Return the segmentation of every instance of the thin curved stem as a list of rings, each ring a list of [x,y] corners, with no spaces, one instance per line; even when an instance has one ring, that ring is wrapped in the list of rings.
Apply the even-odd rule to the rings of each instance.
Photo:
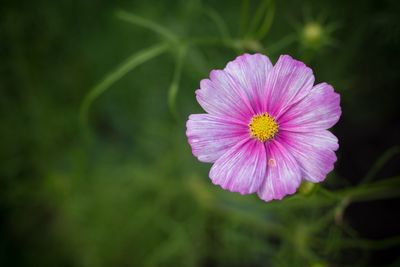
[[[168,91],[168,105],[171,113],[177,120],[178,114],[176,107],[176,100],[177,94],[179,90],[179,83],[182,71],[182,69],[187,49],[187,48],[188,47],[184,46],[180,48],[179,48],[174,72],[172,81]]]
[[[116,12],[116,16],[120,19],[139,26],[149,29],[162,36],[166,39],[173,42],[177,43],[179,39],[177,36],[168,29],[152,21],[128,12],[121,10],[117,10]]]
[[[400,236],[397,236],[393,237],[381,240],[358,239],[346,239],[342,241],[341,242],[342,246],[349,247],[354,247],[366,249],[371,250],[379,250],[388,248],[400,244]]]
[[[80,109],[80,119],[83,127],[87,125],[88,113],[90,106],[96,98],[97,98],[113,85],[116,82],[133,69],[138,66],[163,53],[167,50],[169,46],[165,43],[161,43],[133,54],[127,60],[113,71],[107,75],[95,86],[87,93],[82,102]]]
[[[231,39],[231,35],[225,22],[218,12],[215,10],[209,7],[205,7],[207,8],[203,8],[205,14],[212,20],[213,20],[217,27],[220,33],[222,38],[225,40],[229,40]]]
[[[248,24],[249,3],[249,0],[242,0],[240,18],[240,23],[239,32],[239,36],[243,36],[243,34],[244,34]]]
[[[270,29],[271,28],[275,13],[275,8],[274,1],[270,1],[266,11],[266,14],[262,23],[257,33],[256,34],[256,38],[259,40],[263,39],[266,36]]]
[[[347,197],[351,199],[351,201],[357,202],[362,201],[368,201],[382,199],[392,198],[400,196],[400,190],[398,189],[400,186],[400,177],[398,176],[393,178],[387,179],[366,185],[361,185],[354,188],[342,190],[337,192],[340,196]]]
[[[297,37],[296,34],[291,34],[284,37],[278,41],[273,44],[269,46],[265,49],[268,54],[275,54],[295,42]]]
[[[361,182],[361,184],[364,184],[370,182],[383,167],[393,156],[400,153],[400,147],[398,146],[394,146],[385,151],[378,159],[374,164],[370,170],[366,175]]]
[[[252,20],[245,38],[254,38],[258,40],[262,39],[267,33],[272,23],[274,15],[274,5],[273,0],[264,0],[260,5],[257,10]]]

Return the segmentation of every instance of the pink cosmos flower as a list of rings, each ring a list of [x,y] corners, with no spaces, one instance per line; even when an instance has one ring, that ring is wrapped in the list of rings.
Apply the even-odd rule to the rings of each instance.
[[[224,70],[212,70],[209,79],[203,79],[196,93],[197,100],[207,114],[190,114],[187,124],[187,136],[194,155],[202,162],[214,163],[209,174],[213,183],[219,185],[224,189],[243,194],[257,193],[260,198],[266,201],[281,199],[286,195],[295,193],[303,179],[314,183],[323,181],[328,173],[332,171],[336,158],[335,152],[338,148],[338,140],[328,129],[337,122],[341,114],[340,97],[329,84],[323,83],[314,85],[313,71],[303,63],[294,59],[287,55],[280,56],[274,67],[268,57],[261,54],[243,54],[227,64]]]

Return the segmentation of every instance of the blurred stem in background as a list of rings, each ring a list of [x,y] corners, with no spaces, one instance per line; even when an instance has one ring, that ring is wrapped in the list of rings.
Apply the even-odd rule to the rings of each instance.
[[[118,18],[133,24],[150,30],[161,37],[162,43],[135,53],[124,63],[114,71],[109,74],[86,95],[81,107],[81,119],[82,125],[86,125],[89,108],[93,101],[103,93],[111,86],[134,68],[168,51],[173,52],[175,64],[172,80],[168,90],[168,105],[170,112],[176,120],[180,120],[176,105],[176,100],[179,90],[179,84],[183,70],[186,55],[191,46],[206,45],[211,46],[215,45],[233,49],[238,53],[249,51],[264,51],[261,42],[268,33],[273,22],[275,11],[275,4],[273,0],[262,1],[251,20],[248,15],[250,6],[248,0],[243,0],[239,33],[240,39],[233,40],[224,19],[213,9],[208,7],[202,9],[205,15],[209,17],[215,24],[219,31],[221,37],[195,37],[187,38],[178,36],[168,29],[152,21],[130,13],[120,10],[116,12]],[[343,222],[343,215],[346,209],[351,203],[356,202],[398,197],[400,196],[397,188],[400,184],[400,178],[396,177],[373,183],[369,183],[376,174],[391,157],[399,152],[399,147],[394,147],[383,154],[358,186],[341,190],[331,191],[322,186],[304,182],[298,193],[311,200],[294,198],[300,202],[294,206],[297,210],[299,206],[305,208],[309,205],[315,208],[321,205],[321,211],[329,207],[325,215],[319,218],[312,226],[312,233],[318,233],[334,222],[340,226]],[[265,202],[256,206],[253,200],[240,209],[237,204],[229,202],[237,199],[213,200],[213,206],[208,205],[210,199],[206,198],[207,203],[203,203],[206,207],[226,213],[256,228],[283,239],[290,238],[280,226],[257,216],[253,217],[249,211],[254,210],[255,215],[275,208],[279,204],[272,203],[265,206]],[[309,22],[304,29],[297,28],[302,42],[311,42],[316,50],[320,47],[315,45],[321,43],[323,39],[329,40],[329,36],[322,37],[323,30],[318,23]],[[278,53],[298,39],[298,33],[291,33],[267,47],[266,51],[273,54]],[[399,236],[392,239],[375,242],[371,241],[364,243],[366,249],[399,243]],[[344,246],[353,246],[364,241],[342,239]],[[197,191],[199,186],[191,187],[202,202],[202,193]],[[280,204],[290,208],[292,201],[288,200],[285,204]],[[331,33],[334,27],[327,26],[327,34]],[[314,254],[310,251],[303,253],[310,255]]]
[[[169,47],[166,43],[162,43],[135,53],[130,57],[115,70],[109,74],[101,81],[95,86],[89,92],[85,97],[81,105],[80,116],[81,123],[82,127],[86,128],[88,120],[88,112],[90,107],[94,100],[102,94],[121,78],[136,67],[167,51]]]
[[[168,90],[168,98],[169,108],[172,115],[177,118],[178,114],[176,108],[176,97],[179,90],[179,82],[187,47],[188,40],[182,39],[166,28],[152,21],[119,9],[116,13],[117,17],[132,24],[143,27],[152,31],[164,39],[165,43],[138,52],[133,55],[124,63],[114,71],[108,75],[88,93],[83,102],[81,108],[81,121],[83,126],[87,124],[88,110],[93,101],[108,89],[113,84],[129,72],[139,65],[165,52],[167,48],[176,49],[176,65],[171,84]],[[220,43],[228,47],[230,43],[234,43],[233,47],[236,47],[240,52],[244,49],[256,50],[262,50],[258,41],[263,39],[266,35],[271,27],[274,15],[274,0],[265,0],[257,10],[256,14],[250,24],[249,29],[247,29],[243,40],[236,41],[232,40],[228,28],[220,15],[213,9],[208,7],[203,8],[204,12],[215,24],[219,30],[221,35],[221,39],[211,40],[211,45],[214,41]],[[199,38],[188,42],[191,44],[201,44],[210,42],[205,38]],[[246,14],[242,14],[241,28],[245,28],[247,24],[247,11]],[[287,44],[287,40],[276,45],[276,49]],[[247,1],[243,1],[244,8],[247,9],[248,5]]]
[[[1,50],[18,56],[12,66],[20,72],[4,88],[20,83],[31,88],[19,95],[17,89],[2,99],[3,116],[9,116],[4,125],[15,124],[19,127],[13,142],[3,141],[7,162],[4,169],[15,175],[5,183],[10,189],[4,209],[9,215],[8,225],[11,230],[4,233],[13,243],[9,246],[16,249],[16,255],[0,251],[0,265],[7,256],[13,262],[25,257],[31,259],[41,258],[57,264],[49,264],[33,261],[33,266],[207,266],[366,266],[371,251],[397,247],[400,242],[398,236],[368,239],[349,220],[349,212],[356,204],[399,198],[400,177],[382,172],[399,153],[398,145],[389,149],[365,173],[340,176],[336,171],[322,184],[303,183],[297,194],[278,202],[265,203],[253,197],[224,192],[208,181],[206,168],[192,159],[184,135],[184,116],[197,108],[193,95],[199,79],[206,77],[209,69],[219,68],[239,53],[264,52],[273,59],[285,52],[319,67],[314,69],[340,85],[344,107],[369,123],[376,111],[360,112],[364,99],[343,89],[349,84],[348,63],[362,61],[353,55],[360,49],[368,54],[372,41],[365,48],[356,40],[362,40],[357,23],[372,32],[370,22],[383,23],[380,29],[389,29],[390,10],[374,17],[363,18],[352,11],[345,15],[350,19],[354,44],[336,48],[342,38],[336,31],[343,32],[341,11],[329,10],[341,16],[303,16],[295,26],[285,25],[284,8],[294,20],[304,5],[311,5],[317,11],[327,3],[297,3],[269,0],[213,3],[213,8],[198,0],[182,1],[136,2],[125,8],[135,10],[135,14],[118,9],[111,20],[100,25],[99,16],[91,22],[89,14],[110,14],[115,7],[104,4],[104,11],[92,10],[99,7],[80,3],[71,8],[71,19],[66,22],[58,3],[35,3],[26,11],[11,10],[9,15],[4,17],[10,32],[3,40],[16,40],[9,50]],[[74,130],[77,116],[84,134],[82,141]],[[94,80],[100,80],[82,98],[80,93]],[[396,76],[388,66],[382,76],[381,80]],[[355,135],[358,125],[345,132],[343,140]],[[339,155],[339,167],[345,161],[354,160],[350,155]],[[70,46],[70,51],[61,58],[59,46]],[[330,7],[352,6],[346,2],[332,2]],[[82,23],[94,23],[79,36]],[[22,98],[20,108],[7,100]],[[79,8],[87,8],[87,13],[75,15]],[[0,248],[8,248],[7,241],[0,240]],[[16,150],[11,153],[10,144],[15,143]],[[118,64],[114,59],[127,57]],[[366,104],[368,111],[375,106]],[[25,37],[36,26],[36,31]],[[375,38],[383,43],[385,38]],[[96,31],[95,36],[86,33]],[[136,51],[129,55],[133,46]]]
[[[185,58],[187,51],[187,47],[183,45],[178,47],[177,46],[177,51],[175,67],[171,84],[169,87],[168,92],[168,105],[170,112],[174,117],[177,121],[179,118],[178,112],[176,108],[176,100],[179,88],[179,84],[181,76],[183,70],[183,66]]]

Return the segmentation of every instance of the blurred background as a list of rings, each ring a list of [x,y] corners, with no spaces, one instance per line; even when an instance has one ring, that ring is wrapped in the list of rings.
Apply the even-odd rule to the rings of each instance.
[[[400,5],[398,1],[274,0],[246,1],[177,0],[159,1],[70,1],[1,1],[0,10],[0,158],[0,266],[313,266],[400,266],[400,175],[399,138]],[[318,82],[327,81],[341,94],[343,115],[333,130],[341,142],[336,167],[323,184],[315,185],[303,184],[298,193],[281,201],[266,203],[252,195],[244,196],[224,191],[210,182],[208,176],[210,165],[198,162],[192,154],[185,135],[185,123],[189,114],[203,112],[193,96],[200,80],[207,77],[210,70],[222,67],[243,52],[267,54],[274,63],[280,54],[289,54],[311,66]]]

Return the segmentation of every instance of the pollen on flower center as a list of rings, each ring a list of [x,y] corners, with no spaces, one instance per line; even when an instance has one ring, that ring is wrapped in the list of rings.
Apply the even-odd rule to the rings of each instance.
[[[278,131],[278,125],[273,117],[272,117],[267,113],[261,113],[263,114],[258,114],[252,117],[252,118],[248,126],[249,126],[250,132],[252,137],[262,142],[272,139],[276,134]]]

